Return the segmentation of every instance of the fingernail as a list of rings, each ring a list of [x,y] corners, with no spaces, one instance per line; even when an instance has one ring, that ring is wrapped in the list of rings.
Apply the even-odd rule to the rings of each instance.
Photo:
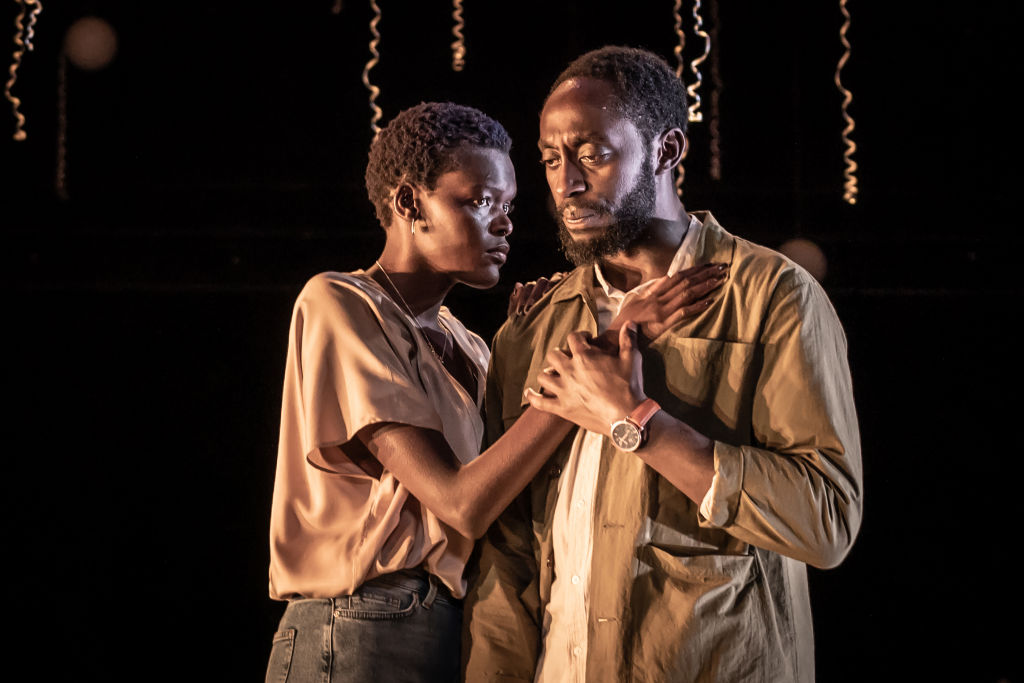
[[[533,305],[534,304],[530,304],[525,307],[524,306],[523,313],[525,314],[529,313]]]
[[[636,322],[632,321],[627,322],[627,327],[630,332],[636,332],[637,328]]]
[[[523,310],[522,306],[517,306],[516,310],[516,314],[518,315],[522,315],[523,314]]]

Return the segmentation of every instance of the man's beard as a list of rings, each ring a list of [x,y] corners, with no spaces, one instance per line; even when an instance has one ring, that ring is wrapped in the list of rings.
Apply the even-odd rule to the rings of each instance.
[[[649,152],[634,187],[627,193],[618,209],[614,211],[600,203],[570,198],[557,207],[555,212],[562,249],[568,259],[577,266],[593,263],[602,258],[624,251],[638,241],[646,232],[654,213],[656,201],[655,180]],[[564,222],[564,210],[570,207],[594,212],[601,216],[610,216],[612,220],[598,237],[579,239],[574,238]]]

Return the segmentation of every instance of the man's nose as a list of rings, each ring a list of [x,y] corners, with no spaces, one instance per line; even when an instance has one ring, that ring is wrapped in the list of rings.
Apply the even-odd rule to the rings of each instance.
[[[570,162],[563,162],[558,169],[555,186],[555,190],[560,199],[565,199],[586,191],[586,184],[583,175],[578,167],[574,164]]]

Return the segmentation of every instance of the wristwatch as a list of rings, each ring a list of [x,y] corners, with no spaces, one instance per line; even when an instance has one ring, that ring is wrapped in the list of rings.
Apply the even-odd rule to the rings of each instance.
[[[661,409],[660,405],[652,399],[648,398],[638,406],[627,416],[611,425],[611,439],[616,448],[625,452],[634,452],[646,443],[648,432],[646,425],[656,412]]]

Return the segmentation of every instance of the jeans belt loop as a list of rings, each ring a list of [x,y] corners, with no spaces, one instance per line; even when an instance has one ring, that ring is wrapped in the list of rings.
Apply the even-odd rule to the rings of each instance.
[[[433,574],[429,574],[429,582],[430,586],[427,595],[422,604],[425,609],[431,609],[438,592],[437,579]]]

